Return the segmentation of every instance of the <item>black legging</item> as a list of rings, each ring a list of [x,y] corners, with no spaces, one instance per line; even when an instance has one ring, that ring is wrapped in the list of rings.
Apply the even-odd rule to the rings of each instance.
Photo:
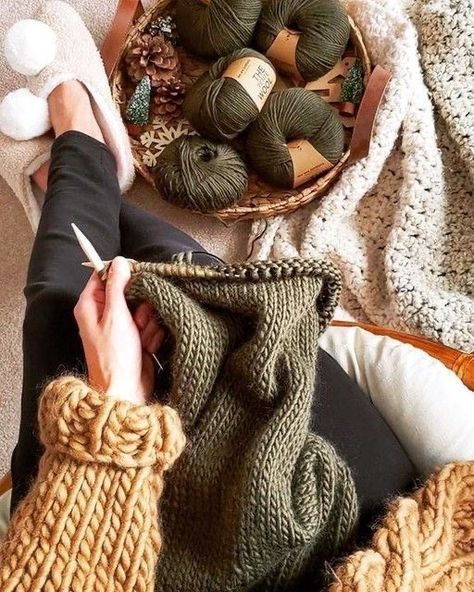
[[[94,245],[103,259],[111,259],[120,254],[137,260],[164,261],[181,252],[193,252],[193,261],[204,264],[216,264],[217,260],[188,235],[122,199],[117,180],[114,157],[104,144],[79,132],[67,132],[58,138],[53,145],[47,192],[40,222],[31,257],[25,293],[27,303],[23,331],[23,351],[24,361],[20,432],[12,460],[12,510],[20,501],[37,472],[38,462],[42,452],[38,437],[37,414],[38,398],[45,383],[60,373],[71,372],[85,373],[82,345],[73,315],[73,309],[91,271],[80,264],[85,258],[70,227],[74,221]],[[409,487],[414,475],[414,469],[395,437],[367,397],[328,354],[321,352],[315,398],[314,430],[329,439],[352,467],[363,513],[368,516],[388,497]]]

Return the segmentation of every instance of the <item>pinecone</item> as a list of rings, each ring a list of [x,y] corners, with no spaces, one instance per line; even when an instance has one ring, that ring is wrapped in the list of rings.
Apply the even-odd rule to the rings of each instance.
[[[135,84],[142,80],[145,75],[150,76],[151,84],[154,89],[171,81],[179,78],[181,73],[181,67],[177,53],[172,44],[161,35],[153,36],[149,34],[142,34],[129,49],[125,57],[128,75]]]
[[[181,106],[184,100],[185,92],[185,84],[180,80],[173,80],[155,89],[151,107],[153,114],[169,119],[173,119],[179,117],[181,114]]]

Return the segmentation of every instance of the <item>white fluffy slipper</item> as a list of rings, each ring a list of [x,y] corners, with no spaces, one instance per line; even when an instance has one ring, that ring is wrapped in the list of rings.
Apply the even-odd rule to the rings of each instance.
[[[6,96],[0,107],[0,131],[17,139],[30,139],[45,133],[48,123],[45,118],[44,105],[49,94],[61,83],[71,80],[78,80],[87,88],[92,99],[93,109],[107,144],[116,158],[119,183],[122,191],[126,191],[133,181],[134,175],[133,160],[128,136],[119,113],[112,99],[102,60],[93,39],[77,12],[68,4],[59,0],[52,0],[44,3],[35,18],[18,22],[10,28],[6,35],[4,49],[6,58],[12,68],[29,76],[28,86],[34,96],[28,96],[25,88]],[[19,102],[28,103],[28,118],[23,117],[21,123],[17,115],[21,109]],[[11,121],[7,124],[4,116],[9,113]],[[16,99],[20,99],[18,104],[14,105]]]
[[[35,194],[32,183],[31,175],[37,171],[41,166],[50,159],[51,148],[54,138],[50,135],[43,135],[34,139],[25,141],[19,141],[12,139],[9,135],[0,134],[1,149],[0,154],[0,173],[17,197],[23,208],[33,231],[36,231],[40,218],[43,196],[39,191]],[[22,128],[17,128],[17,132]]]

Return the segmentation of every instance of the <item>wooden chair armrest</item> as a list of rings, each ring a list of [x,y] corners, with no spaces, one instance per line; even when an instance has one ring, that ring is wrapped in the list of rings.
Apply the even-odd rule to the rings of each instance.
[[[401,342],[410,344],[424,351],[441,362],[456,374],[469,389],[474,390],[474,354],[469,354],[429,340],[421,337],[369,324],[343,321],[333,321],[332,325],[340,327],[359,327],[372,333],[377,335],[386,336],[397,340]]]
[[[0,496],[7,492],[7,491],[11,489],[12,485],[11,475],[12,474],[8,473],[1,479],[0,480]]]

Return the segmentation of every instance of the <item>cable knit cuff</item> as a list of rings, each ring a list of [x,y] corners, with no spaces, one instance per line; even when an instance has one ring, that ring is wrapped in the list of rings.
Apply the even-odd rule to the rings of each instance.
[[[41,439],[47,449],[66,454],[81,462],[113,463],[124,469],[152,466],[165,470],[171,466],[184,448],[185,440],[178,415],[172,408],[158,404],[147,406],[137,405],[113,399],[92,389],[83,381],[74,377],[62,377],[51,382],[46,388],[41,399],[39,411],[39,419]]]

